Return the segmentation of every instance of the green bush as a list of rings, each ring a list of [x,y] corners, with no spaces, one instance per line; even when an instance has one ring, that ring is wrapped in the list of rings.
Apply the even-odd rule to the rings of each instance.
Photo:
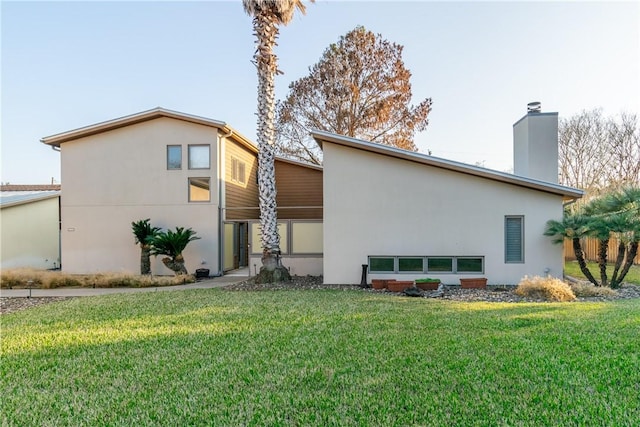
[[[544,277],[535,276],[531,278],[525,276],[518,285],[515,291],[517,295],[540,299],[563,302],[576,300],[576,296],[568,285],[560,280],[552,277]]]

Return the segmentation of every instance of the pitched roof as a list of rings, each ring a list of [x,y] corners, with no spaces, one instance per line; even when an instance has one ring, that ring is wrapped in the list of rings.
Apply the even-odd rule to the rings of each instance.
[[[159,118],[165,117],[217,128],[235,140],[245,145],[250,146],[255,148],[255,144],[224,122],[216,120],[157,107],[153,109],[110,120],[41,138],[41,142],[58,148],[62,143],[105,132],[127,126]]]
[[[321,147],[326,142],[409,161],[448,170],[527,188],[558,195],[570,200],[580,198],[584,195],[584,191],[569,187],[503,172],[427,155],[420,153],[403,150],[398,148],[344,136],[320,130],[312,130],[311,134]]]
[[[3,190],[0,194],[0,208],[5,208],[34,202],[48,199],[58,197],[60,196],[60,191],[17,191],[13,190],[7,191]]]
[[[50,184],[38,185],[40,184],[32,185],[21,185],[7,184],[5,185],[0,185],[0,191],[4,192],[13,191],[58,191],[62,188],[60,184],[54,184],[48,185]]]

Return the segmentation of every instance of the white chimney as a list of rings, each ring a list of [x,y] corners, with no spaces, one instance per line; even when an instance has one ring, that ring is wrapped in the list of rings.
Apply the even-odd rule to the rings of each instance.
[[[514,174],[520,176],[553,183],[558,183],[558,112],[541,113],[541,102],[530,102],[527,107],[527,114],[513,125],[514,151]]]

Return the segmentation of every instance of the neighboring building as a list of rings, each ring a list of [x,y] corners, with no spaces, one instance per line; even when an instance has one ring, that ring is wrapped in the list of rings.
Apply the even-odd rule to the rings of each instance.
[[[60,220],[59,211],[60,185],[1,185],[0,190],[0,228],[1,232],[0,255],[0,269],[19,268],[54,269],[60,266],[60,237],[59,228]]]
[[[547,220],[563,218],[563,203],[581,197],[582,191],[557,185],[557,113],[530,112],[514,125],[514,136],[516,172],[523,170],[526,176],[504,173],[320,131],[313,132],[313,136],[323,148],[324,186],[324,283],[359,283],[362,265],[369,264],[369,278],[392,278],[408,280],[423,277],[439,278],[444,284],[457,284],[459,278],[482,276],[488,278],[489,284],[517,284],[524,275],[563,276],[563,248],[543,235]]]
[[[208,268],[211,275],[250,265],[252,237],[257,239],[259,228],[257,222],[259,217],[257,183],[257,149],[252,143],[224,122],[158,108],[43,138],[41,142],[60,149],[62,177],[61,227],[62,270],[72,273],[87,273],[104,271],[139,273],[139,248],[135,245],[130,222],[151,218],[151,225],[164,228],[191,227],[201,239],[190,243],[184,254],[188,271],[193,272],[198,268]],[[285,184],[278,194],[283,231],[298,227],[296,220],[321,222],[322,169],[288,161],[276,161],[276,174],[289,176],[294,182],[316,185],[305,191],[317,197],[291,197]],[[322,270],[321,254],[314,253],[309,262],[308,254],[289,251],[287,255],[294,274],[320,274]],[[171,274],[159,258],[152,261],[152,274]],[[297,268],[296,262],[302,263],[303,269]]]

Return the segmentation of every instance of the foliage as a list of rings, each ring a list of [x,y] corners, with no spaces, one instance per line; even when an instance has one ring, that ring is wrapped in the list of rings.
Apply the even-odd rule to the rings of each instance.
[[[459,425],[479,424],[500,426],[593,425],[624,426],[638,425],[637,325],[640,320],[640,300],[569,304],[459,302],[397,298],[356,291],[229,292],[218,290],[192,290],[188,291],[118,295],[72,299],[2,316],[0,383],[3,425],[223,425],[340,425],[344,426]]]
[[[195,278],[191,276],[159,277],[141,276],[122,273],[107,273],[83,275],[68,274],[58,271],[27,269],[11,269],[3,271],[0,277],[0,285],[2,289],[13,288],[27,288],[29,279],[33,288],[49,289],[65,287],[92,287],[101,288],[124,287],[151,287],[168,286],[194,282]]]
[[[413,142],[414,132],[425,130],[432,104],[431,98],[427,99],[414,106],[410,105],[412,94],[410,81],[411,73],[405,68],[402,58],[403,46],[388,41],[359,25],[326,49],[319,61],[309,69],[309,75],[291,83],[286,99],[278,104],[277,116],[278,124],[278,147],[281,155],[310,163],[321,164],[322,158],[321,149],[309,135],[310,129],[318,129],[413,151],[417,150]]]
[[[638,117],[634,114],[622,113],[617,117],[604,117],[600,109],[584,111],[567,119],[561,119],[559,123],[559,154],[560,180],[562,184],[587,190],[590,196],[597,196],[603,190],[628,185],[640,185],[640,129],[638,125]]]
[[[640,240],[640,187],[625,187],[594,199],[574,211],[565,211],[564,217],[562,221],[551,220],[547,222],[547,227],[544,234],[553,237],[555,243],[561,243],[565,237],[572,240],[575,255],[582,272],[589,281],[597,286],[609,286],[614,289],[620,287],[629,271],[637,254]],[[593,237],[598,239],[598,267],[600,279],[599,282],[588,268],[580,242],[583,237]],[[610,279],[607,271],[608,245],[611,236],[615,236],[619,241],[618,253]]]
[[[530,278],[526,276],[520,281],[514,293],[524,296],[552,301],[566,302],[575,300],[576,297],[569,285],[556,278],[550,277],[543,277],[535,276]]]
[[[153,238],[161,229],[158,227],[152,227],[150,223],[150,219],[135,221],[131,223],[135,239],[136,244],[140,244],[141,249],[140,266],[140,272],[144,275],[151,274],[150,253],[150,243]]]
[[[186,229],[183,227],[176,227],[175,231],[170,230],[158,232],[150,241],[151,245],[150,253],[155,256],[160,255],[168,256],[162,260],[165,265],[172,270],[177,275],[188,273],[184,265],[184,260],[182,253],[190,242],[201,238],[194,235],[198,234],[190,228]]]
[[[139,220],[131,223],[133,233],[135,237],[135,244],[148,245],[150,240],[162,229],[159,227],[152,227],[150,223],[150,219],[148,218],[143,220]]]

